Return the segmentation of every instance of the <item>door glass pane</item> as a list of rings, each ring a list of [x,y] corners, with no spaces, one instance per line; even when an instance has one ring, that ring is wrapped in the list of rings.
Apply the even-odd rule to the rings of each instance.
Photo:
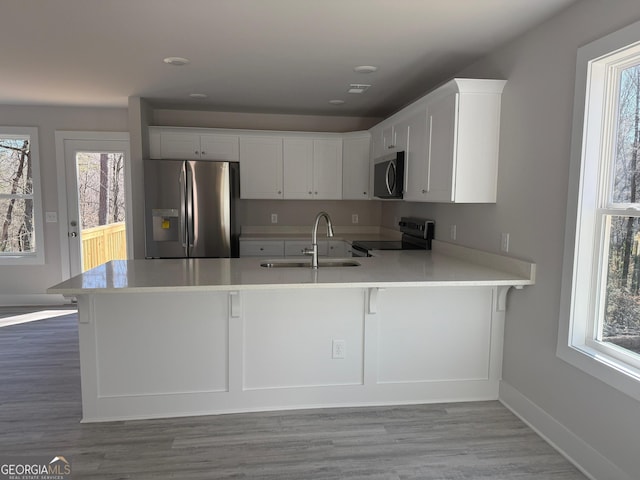
[[[612,343],[633,352],[640,354],[640,254],[639,250],[640,232],[640,218],[634,217],[611,216],[610,220],[609,241],[609,250],[607,270],[606,301],[603,321],[600,330],[600,336],[599,340]]]
[[[82,272],[111,260],[126,258],[125,202],[124,191],[124,154],[120,152],[77,152],[76,157],[76,169],[78,193],[78,202],[80,217],[80,230],[82,265]]]

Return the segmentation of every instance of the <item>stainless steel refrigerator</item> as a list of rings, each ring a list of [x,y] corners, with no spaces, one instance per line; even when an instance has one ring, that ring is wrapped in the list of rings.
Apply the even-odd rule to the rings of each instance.
[[[236,204],[239,197],[239,164],[231,162],[169,160],[145,160],[144,165],[145,199],[146,258],[214,258],[239,257],[239,227],[236,217]]]

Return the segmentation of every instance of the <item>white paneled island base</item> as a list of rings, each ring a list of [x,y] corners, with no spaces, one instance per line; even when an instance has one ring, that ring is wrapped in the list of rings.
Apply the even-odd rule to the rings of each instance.
[[[466,285],[459,278],[448,287],[441,282],[380,282],[380,286],[347,281],[317,285],[281,286],[239,285],[234,290],[230,279],[226,288],[162,288],[107,289],[85,288],[78,294],[80,347],[84,422],[301,408],[418,403],[497,399],[501,370],[506,291],[513,285],[520,286],[533,283],[533,265],[529,279],[512,275],[511,282],[494,280],[492,285],[476,281]],[[362,267],[343,267],[343,271],[391,261],[391,257],[360,259]],[[422,254],[431,258],[424,266],[437,263],[432,253]],[[63,284],[49,291],[63,292]],[[489,277],[500,273],[487,268]],[[437,261],[460,262],[443,257]]]

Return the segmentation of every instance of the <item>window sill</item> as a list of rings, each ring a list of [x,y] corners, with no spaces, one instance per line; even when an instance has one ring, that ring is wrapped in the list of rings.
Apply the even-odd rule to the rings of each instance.
[[[15,266],[38,265],[44,265],[45,263],[43,254],[36,254],[32,255],[0,255],[0,266]]]

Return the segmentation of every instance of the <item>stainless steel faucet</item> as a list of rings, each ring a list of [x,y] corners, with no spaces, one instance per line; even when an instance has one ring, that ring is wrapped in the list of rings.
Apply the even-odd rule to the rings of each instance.
[[[307,255],[311,255],[312,257],[311,267],[314,269],[318,269],[318,252],[317,235],[317,231],[320,219],[323,217],[325,218],[327,225],[327,237],[332,237],[334,236],[332,224],[329,214],[323,211],[321,211],[316,217],[312,232],[312,245],[311,249],[305,249],[304,254]]]

